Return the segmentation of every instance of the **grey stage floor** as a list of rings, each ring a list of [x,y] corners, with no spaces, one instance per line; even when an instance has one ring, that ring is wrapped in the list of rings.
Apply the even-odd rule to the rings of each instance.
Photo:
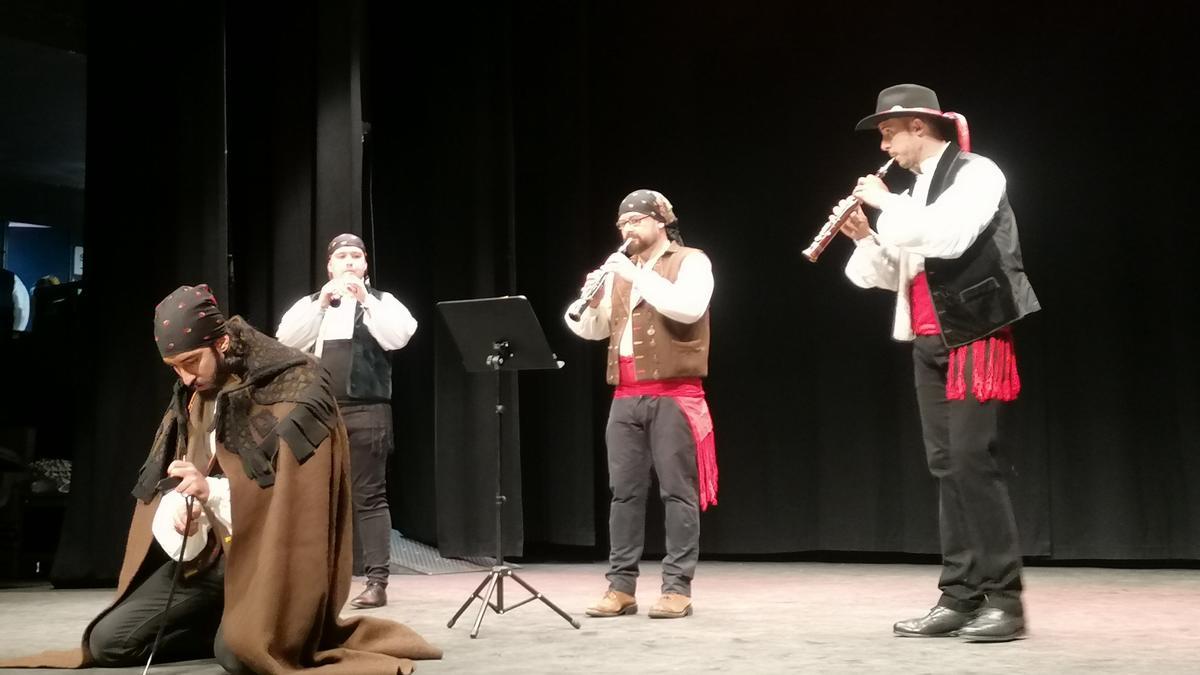
[[[687,672],[774,673],[819,672],[864,673],[1200,673],[1200,570],[1131,570],[1037,567],[1026,570],[1026,604],[1032,632],[1027,640],[1003,644],[965,644],[952,639],[900,639],[890,635],[893,621],[922,613],[936,600],[936,566],[793,563],[701,563],[694,587],[695,616],[680,620],[650,620],[645,613],[658,594],[658,565],[644,561],[639,615],[609,619],[587,619],[582,610],[604,591],[603,565],[528,565],[518,574],[583,623],[577,631],[539,602],[530,603],[502,616],[488,612],[478,639],[468,638],[475,612],[469,611],[452,630],[445,623],[484,575],[471,573],[434,576],[393,575],[389,606],[371,612],[408,624],[445,650],[444,661],[419,663],[419,673],[660,673]],[[86,621],[108,602],[109,590],[0,590],[0,658],[73,645]],[[222,673],[212,661],[156,666],[157,673]],[[511,600],[520,599],[517,585],[505,585]],[[137,668],[104,672],[139,672]]]

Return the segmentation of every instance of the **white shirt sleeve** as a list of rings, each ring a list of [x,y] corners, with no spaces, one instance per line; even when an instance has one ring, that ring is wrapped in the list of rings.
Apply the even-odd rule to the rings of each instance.
[[[875,237],[866,237],[855,241],[855,249],[845,267],[845,275],[856,285],[863,288],[879,288],[896,291],[899,283],[898,249],[881,245]]]
[[[285,345],[307,351],[313,346],[319,334],[321,323],[326,311],[320,305],[319,300],[311,300],[306,296],[296,302],[283,316],[276,333],[277,339]]]
[[[206,503],[207,510],[229,533],[233,534],[230,487],[229,480],[222,476],[208,477],[208,482],[210,495]]]
[[[19,331],[23,331],[27,329],[31,311],[31,301],[29,292],[20,278],[14,272],[13,277],[13,282],[12,301],[14,310],[13,319],[13,330]]]
[[[184,494],[172,490],[163,494],[161,498],[152,522],[152,532],[157,542],[172,560],[179,560],[180,547],[184,547],[183,560],[190,561],[200,554],[205,546],[210,526],[203,511],[197,520],[198,528],[197,532],[185,540],[184,536],[176,532],[174,525],[175,514],[185,505]]]
[[[688,324],[697,322],[707,310],[714,288],[714,281],[710,260],[706,255],[697,252],[687,256],[680,265],[676,280],[672,283],[648,267],[641,269],[634,283],[643,298],[661,314],[673,320]]]
[[[210,514],[219,521],[231,535],[233,531],[229,480],[226,477],[207,477],[210,495],[196,522],[198,526],[197,532],[186,539],[183,560],[190,561],[200,554],[206,545],[208,533],[212,526],[209,520]],[[152,521],[152,532],[155,539],[172,560],[178,560],[181,546],[185,538],[175,530],[174,522],[175,514],[184,507],[185,501],[184,494],[172,490],[163,494]]]
[[[926,258],[957,258],[967,250],[986,227],[996,212],[1005,189],[1005,176],[991,160],[979,157],[966,164],[959,172],[953,183],[931,204],[926,205],[908,195],[892,194],[881,205],[881,214],[877,222],[878,238],[883,246],[899,248]]]
[[[409,341],[417,329],[417,322],[407,308],[390,293],[383,292],[380,299],[369,293],[363,303],[364,314],[363,323],[382,348],[387,351],[402,349]]]
[[[580,337],[591,340],[601,340],[610,338],[611,299],[613,286],[613,275],[609,274],[604,282],[605,294],[596,308],[585,307],[579,321],[573,321],[569,315],[569,309],[564,315],[564,320],[571,331]]]

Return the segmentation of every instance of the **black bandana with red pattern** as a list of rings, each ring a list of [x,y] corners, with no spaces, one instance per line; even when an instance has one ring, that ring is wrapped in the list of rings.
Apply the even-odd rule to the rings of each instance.
[[[216,300],[206,283],[195,286],[181,286],[157,305],[155,312],[155,340],[161,355],[166,358],[211,344],[226,334],[225,317],[217,306]]]
[[[365,253],[366,249],[364,241],[357,235],[350,233],[343,233],[333,238],[330,242],[327,248],[327,257],[331,257],[336,250],[343,247],[357,247]]]
[[[625,213],[634,212],[645,215],[651,216],[668,225],[672,224],[677,220],[671,203],[663,194],[657,191],[645,189],[638,189],[626,196],[618,209],[618,218]]]

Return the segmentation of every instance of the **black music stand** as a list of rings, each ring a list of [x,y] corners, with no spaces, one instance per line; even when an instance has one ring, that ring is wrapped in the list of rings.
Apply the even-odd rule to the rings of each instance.
[[[577,629],[581,627],[579,622],[566,613],[512,571],[503,558],[502,533],[502,507],[506,500],[502,486],[502,417],[505,409],[501,402],[500,371],[513,371],[561,368],[563,364],[551,351],[544,334],[525,296],[504,297],[440,302],[438,307],[461,354],[467,372],[493,372],[496,386],[496,441],[495,445],[496,467],[495,520],[496,559],[490,573],[475,589],[450,620],[446,627],[451,628],[476,598],[483,601],[469,637],[476,639],[487,608],[502,614],[534,600],[540,600]],[[521,585],[532,596],[510,606],[505,607],[503,585],[506,576]]]

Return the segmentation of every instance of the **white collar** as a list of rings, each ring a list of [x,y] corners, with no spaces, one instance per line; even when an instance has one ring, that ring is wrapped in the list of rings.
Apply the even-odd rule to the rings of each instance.
[[[920,170],[917,176],[922,176],[931,177],[946,150],[949,146],[949,142],[943,141],[942,145],[938,151],[918,164]]]

